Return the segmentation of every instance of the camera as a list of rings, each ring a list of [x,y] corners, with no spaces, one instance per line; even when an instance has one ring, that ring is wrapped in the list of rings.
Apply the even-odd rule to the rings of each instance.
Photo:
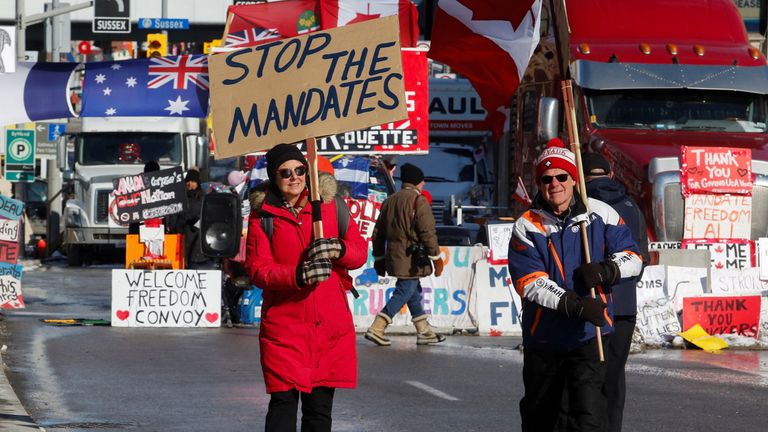
[[[413,265],[421,267],[424,266],[430,266],[431,262],[425,246],[421,243],[414,243],[407,247],[406,251],[406,255],[411,257]]]

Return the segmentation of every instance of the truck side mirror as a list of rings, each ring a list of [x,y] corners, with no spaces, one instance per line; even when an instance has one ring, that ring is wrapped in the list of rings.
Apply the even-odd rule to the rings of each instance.
[[[208,170],[210,157],[209,158],[210,150],[209,139],[204,136],[197,136],[196,142],[197,150],[197,159],[196,164],[201,170],[206,171]]]
[[[57,162],[57,166],[59,170],[63,172],[69,170],[68,163],[68,155],[67,148],[68,140],[69,136],[65,134],[59,136],[57,140],[56,154]]]
[[[540,143],[545,143],[558,136],[559,118],[559,102],[556,98],[548,97],[541,97],[539,101],[537,125],[537,136]]]

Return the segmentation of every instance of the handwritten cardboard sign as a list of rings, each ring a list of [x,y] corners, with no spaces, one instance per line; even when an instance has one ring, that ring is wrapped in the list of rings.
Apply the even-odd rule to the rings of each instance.
[[[157,270],[151,271],[114,269],[112,273],[112,294],[111,325],[122,327],[219,327],[221,306],[221,272],[217,270],[198,271],[194,270]]]
[[[693,194],[685,198],[684,226],[683,239],[750,239],[751,233],[752,197],[735,195],[711,195]]]
[[[664,265],[652,265],[646,267],[643,272],[641,279],[636,284],[637,305],[641,305],[644,302],[661,298],[665,296],[666,269]]]
[[[352,217],[358,225],[360,233],[366,240],[370,241],[372,237],[375,224],[379,216],[382,203],[369,200],[359,199],[346,199],[346,201]]]
[[[512,223],[504,223],[502,224],[487,224],[487,230],[490,252],[489,261],[493,264],[508,264],[508,254],[510,239],[512,235],[514,224]]]
[[[23,215],[24,209],[25,204],[22,202],[0,194],[0,218],[3,218],[13,220],[17,220]]]
[[[691,194],[736,194],[751,195],[752,191],[751,149],[722,147],[696,147],[682,146],[681,181],[683,195],[687,197]]]
[[[16,220],[0,219],[0,240],[5,241],[18,241],[20,220]]]
[[[644,338],[647,343],[660,342],[665,336],[675,334],[682,330],[676,314],[672,300],[666,297],[662,297],[654,300],[650,300],[643,303],[638,307],[637,324],[637,328]]]
[[[0,308],[9,309],[13,309],[24,308],[25,306],[21,289],[21,282],[23,271],[22,265],[17,265],[5,263],[0,263]]]
[[[18,241],[0,241],[0,262],[13,264],[17,263],[19,256],[19,245]]]
[[[326,136],[407,119],[397,15],[267,43],[209,57],[213,125],[216,139],[215,157],[219,159],[265,150],[279,143],[302,141],[309,137]]]
[[[757,337],[758,333],[761,305],[761,296],[731,296],[729,297],[708,297],[688,298],[684,299],[683,316],[683,328],[687,329],[699,323],[710,335],[719,334],[737,334],[749,337]]]
[[[123,177],[113,180],[114,189],[113,193],[114,199],[111,205],[110,214],[116,224],[124,225],[162,217],[181,212],[187,207],[186,189],[182,167],[175,167],[169,169]]]
[[[701,249],[710,251],[712,269],[741,269],[755,266],[755,242],[747,239],[716,239],[712,240],[700,239],[686,239],[681,242],[684,249]]]
[[[375,126],[370,128],[352,131],[321,138],[317,142],[318,153],[373,154],[380,154],[427,153],[429,144],[428,129],[428,89],[427,52],[417,50],[403,49],[402,53],[405,93],[405,102],[408,115],[407,119]]]

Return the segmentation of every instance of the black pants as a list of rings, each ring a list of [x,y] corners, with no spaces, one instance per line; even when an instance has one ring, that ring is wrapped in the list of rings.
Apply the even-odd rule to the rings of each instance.
[[[330,432],[332,423],[331,417],[334,393],[335,388],[323,387],[316,387],[309,393],[302,393],[296,390],[272,393],[266,418],[265,432],[296,432],[298,402],[300,395],[302,406],[302,415],[301,432]]]
[[[605,377],[605,363],[599,361],[596,339],[592,340],[569,352],[564,353],[560,352],[540,351],[524,347],[523,379],[526,392],[520,402],[520,409],[523,432],[548,432],[556,430],[563,401],[563,393],[568,392],[568,413],[562,430],[582,432],[603,430],[605,408],[606,404],[602,389]]]
[[[603,392],[607,400],[607,417],[606,432],[621,432],[626,389],[625,376],[625,367],[629,353],[636,320],[636,316],[614,316],[614,332],[606,346],[605,358],[606,362],[606,377]]]

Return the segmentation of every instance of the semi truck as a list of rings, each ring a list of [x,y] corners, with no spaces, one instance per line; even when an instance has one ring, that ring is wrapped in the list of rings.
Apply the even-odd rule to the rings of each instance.
[[[63,233],[63,247],[66,252],[69,265],[80,266],[88,253],[97,253],[106,248],[124,248],[128,227],[119,225],[110,216],[111,202],[110,195],[113,189],[113,179],[142,172],[146,162],[154,160],[164,169],[180,166],[185,170],[196,166],[204,173],[209,159],[208,139],[205,134],[205,125],[197,118],[137,117],[93,117],[71,121],[67,128],[68,133],[59,138],[57,162],[63,176],[65,201],[59,230]]]
[[[615,174],[644,210],[652,241],[679,241],[683,234],[684,201],[681,192],[679,155],[683,146],[749,148],[752,152],[752,170],[755,175],[751,229],[751,239],[768,236],[768,121],[767,117],[768,69],[764,55],[749,42],[742,18],[732,0],[542,0],[541,40],[521,80],[515,103],[516,120],[512,126],[511,190],[520,175],[528,191],[535,191],[534,161],[549,139],[558,136],[568,141],[562,101],[561,81],[572,80],[579,139],[585,152],[601,152],[611,163]]]

